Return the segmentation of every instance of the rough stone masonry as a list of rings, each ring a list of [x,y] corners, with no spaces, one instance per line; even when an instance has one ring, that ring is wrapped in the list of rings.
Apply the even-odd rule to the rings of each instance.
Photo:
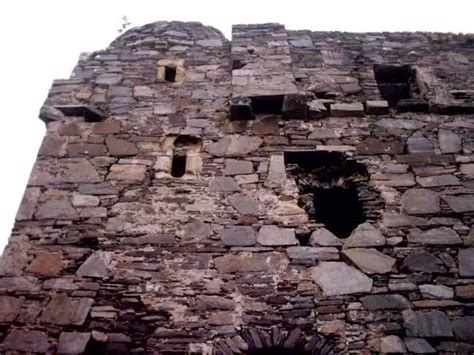
[[[217,30],[197,23],[159,22],[130,30],[115,40],[107,49],[82,56],[69,79],[54,81],[40,114],[48,129],[32,171],[8,245],[1,260],[0,295],[0,353],[5,354],[341,354],[408,353],[470,354],[474,352],[474,36],[436,33],[356,33],[291,31],[278,24],[235,25],[230,42]]]

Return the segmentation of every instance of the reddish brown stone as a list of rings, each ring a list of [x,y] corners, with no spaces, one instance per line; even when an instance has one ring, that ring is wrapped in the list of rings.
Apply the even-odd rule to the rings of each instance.
[[[28,271],[34,274],[45,276],[53,276],[58,275],[62,268],[62,252],[50,252],[48,253],[42,253],[36,256],[36,257],[31,263],[28,268]]]
[[[18,351],[41,353],[46,353],[49,347],[48,336],[43,332],[31,330],[31,331],[17,329],[13,329],[6,337],[3,344],[7,350],[8,349]]]
[[[93,129],[93,133],[98,134],[109,134],[120,133],[121,129],[121,125],[119,121],[109,119],[105,121],[96,123]]]
[[[474,284],[469,284],[471,285],[465,285],[457,286],[455,290],[457,299],[458,298],[465,299],[474,299]]]
[[[73,143],[68,145],[67,150],[69,157],[75,157],[96,156],[105,155],[106,151],[107,151],[105,145],[101,144],[89,143]]]
[[[399,154],[403,154],[404,150],[404,146],[403,142],[397,140],[385,141],[380,140],[376,138],[371,138],[366,139],[358,144],[356,148],[359,154],[366,155],[370,155],[387,154],[392,155]]]
[[[45,323],[50,323],[60,325],[67,325],[71,324],[76,325],[81,325],[84,323],[87,316],[94,301],[90,298],[71,298],[64,294],[58,294],[53,296],[51,300],[43,312],[40,320]]]
[[[119,156],[132,156],[137,154],[138,153],[138,149],[137,148],[134,144],[122,139],[118,139],[113,137],[109,137],[107,138],[106,139],[106,144],[110,154],[112,155]]]
[[[0,296],[0,323],[13,322],[16,318],[20,310],[22,302],[23,302],[23,298],[15,297],[4,296]]]
[[[64,156],[65,154],[65,144],[66,142],[62,139],[58,137],[49,136],[45,136],[45,137],[42,142],[38,155],[43,156],[53,156],[57,157]]]

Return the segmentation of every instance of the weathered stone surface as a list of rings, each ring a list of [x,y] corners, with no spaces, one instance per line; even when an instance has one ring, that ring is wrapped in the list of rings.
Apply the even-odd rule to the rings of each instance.
[[[425,339],[421,338],[405,338],[404,340],[406,346],[408,350],[409,351],[416,354],[431,354],[436,353],[436,349],[433,348]]]
[[[26,189],[24,194],[18,211],[16,215],[16,220],[19,221],[29,220],[33,217],[41,192],[40,188],[35,187],[31,187]]]
[[[450,130],[440,129],[438,132],[438,139],[440,147],[442,153],[456,153],[460,151],[461,149],[461,139],[459,135]]]
[[[363,141],[358,144],[356,148],[359,154],[366,155],[390,154],[391,155],[399,154],[403,154],[404,150],[404,144],[398,140],[384,141],[373,137],[369,137]]]
[[[460,167],[460,171],[461,173],[470,177],[474,177],[474,164],[461,164]]]
[[[264,183],[264,186],[269,187],[275,188],[279,188],[283,186],[287,181],[286,170],[284,160],[284,155],[272,155],[270,158],[270,162],[268,175]]]
[[[410,308],[410,303],[407,298],[399,294],[388,294],[386,295],[370,295],[361,297],[361,301],[366,309],[371,311],[382,310],[399,310],[406,309]]]
[[[153,108],[153,113],[156,115],[171,115],[176,113],[176,108],[173,104],[167,103],[162,103],[158,104],[155,104]]]
[[[231,246],[250,246],[255,245],[256,241],[256,237],[255,232],[253,228],[249,226],[231,226],[231,227],[224,229],[221,234],[221,239],[224,245]]]
[[[359,225],[344,242],[344,248],[368,247],[385,245],[385,239],[382,235],[380,231],[371,224],[367,222]]]
[[[407,147],[408,153],[412,154],[421,153],[429,153],[433,152],[433,144],[420,132],[415,132],[407,141]]]
[[[370,292],[372,288],[372,280],[364,274],[342,262],[322,262],[311,270],[313,279],[319,287],[323,290],[324,294],[328,296],[350,294],[364,292]]]
[[[343,241],[335,236],[335,235],[325,228],[317,228],[311,235],[309,242],[310,245],[315,246],[329,246],[327,247],[334,246],[342,246],[343,242]]]
[[[338,117],[352,117],[363,116],[364,114],[364,108],[362,104],[363,103],[359,103],[355,102],[357,103],[339,103],[331,104],[330,106],[330,110],[331,116]]]
[[[21,306],[23,302],[23,298],[6,296],[0,296],[0,323],[4,323],[13,322],[16,318],[20,310]]]
[[[85,260],[81,265],[77,271],[78,276],[83,276],[101,278],[108,276],[113,272],[113,252],[96,251]]]
[[[46,353],[49,348],[49,343],[47,334],[43,332],[32,330],[12,329],[5,339],[3,343],[6,349],[18,351],[29,352]]]
[[[119,157],[128,156],[133,156],[137,154],[138,150],[136,146],[132,143],[122,139],[118,139],[114,137],[106,137],[106,144],[110,155],[119,156]]]
[[[258,202],[253,197],[240,194],[236,194],[229,197],[229,201],[232,206],[236,209],[239,214],[244,215],[259,215],[259,207]]]
[[[197,306],[200,310],[204,311],[209,310],[234,310],[235,306],[233,300],[218,296],[206,295],[202,295],[197,298]]]
[[[423,218],[419,217],[405,215],[401,215],[390,213],[383,213],[383,224],[387,227],[391,227],[396,228],[394,227],[417,226],[424,226],[428,224],[427,220]]]
[[[456,286],[456,290],[455,288],[457,298],[466,299],[471,300],[469,299],[474,299],[474,284],[470,285],[466,285]]]
[[[404,343],[401,338],[395,335],[390,335],[382,338],[381,341],[380,349],[383,354],[400,353],[406,353],[406,348]]]
[[[396,261],[396,259],[382,253],[373,248],[368,249],[362,248],[357,248],[353,249],[349,249],[342,252],[345,256],[361,270],[366,273],[370,274],[377,273],[387,273],[391,271]]]
[[[33,277],[23,276],[25,277],[4,277],[0,278],[0,289],[11,291],[28,291],[32,292],[37,291],[40,289],[37,278]]]
[[[95,207],[99,205],[100,201],[100,199],[96,196],[91,195],[87,195],[75,194],[72,198],[72,203],[74,207]]]
[[[453,175],[440,175],[436,176],[422,177],[417,177],[417,181],[420,186],[425,187],[451,186],[460,185],[461,183],[458,178],[457,178]]]
[[[378,173],[371,176],[371,180],[374,181],[377,186],[394,187],[410,187],[416,184],[414,176],[412,173],[398,174],[382,173]]]
[[[340,137],[340,135],[337,130],[338,129],[332,128],[315,128],[315,130],[309,134],[308,139],[314,139],[318,140],[323,139],[335,139]]]
[[[439,196],[436,192],[426,189],[410,189],[403,194],[402,199],[402,208],[405,213],[410,214],[429,214],[438,213],[440,210],[440,205]]]
[[[459,318],[452,321],[452,326],[456,337],[464,341],[474,344],[474,316],[467,316]]]
[[[440,285],[433,285],[425,284],[423,285],[419,285],[419,289],[421,293],[424,298],[437,299],[452,299],[454,296],[454,292],[452,288],[446,286]]]
[[[459,251],[458,257],[459,261],[459,273],[461,276],[470,277],[474,276],[474,248],[470,248],[468,249],[464,249]]]
[[[420,311],[405,310],[403,313],[404,325],[408,336],[413,337],[449,337],[453,336],[452,326],[448,318],[444,312],[438,310]]]
[[[438,228],[432,229],[424,232],[418,229],[414,229],[410,230],[410,234],[408,236],[408,241],[411,243],[415,243],[425,245],[453,245],[462,244],[462,241],[456,231],[450,228],[446,227],[442,227]]]
[[[193,219],[188,223],[184,225],[184,234],[183,239],[188,240],[204,241],[209,240],[211,235],[212,231],[209,225],[197,219]]]
[[[102,122],[95,123],[93,129],[93,133],[102,135],[109,134],[120,133],[121,129],[121,125],[119,121],[109,119]]]
[[[64,293],[60,294],[53,295],[47,306],[44,310],[40,318],[41,322],[62,325],[83,325],[94,301],[90,298],[70,298]]]
[[[62,252],[44,252],[37,255],[28,267],[28,271],[34,274],[45,276],[53,276],[58,275],[62,268]]]
[[[297,245],[298,243],[293,229],[281,228],[277,228],[279,227],[271,225],[261,227],[258,233],[257,240],[258,243],[265,246],[278,246]]]
[[[231,175],[250,174],[254,173],[253,165],[252,162],[248,161],[232,159],[226,159],[225,163],[224,174],[225,175]]]
[[[58,342],[58,352],[61,354],[80,354],[84,352],[89,341],[91,337],[91,333],[67,332],[61,332]]]
[[[367,100],[366,103],[366,110],[367,114],[372,114],[379,115],[388,113],[389,106],[387,101],[383,100]]]
[[[329,113],[327,109],[322,100],[313,100],[307,103],[308,109],[308,114],[309,118],[316,119],[324,118],[324,117],[328,116]]]
[[[389,129],[396,129],[413,130],[421,128],[426,124],[419,121],[407,119],[393,119],[385,118],[378,121],[377,121],[376,125],[382,128]]]
[[[35,218],[40,220],[47,219],[58,219],[73,220],[78,218],[78,214],[71,204],[67,199],[58,199],[56,200],[49,200],[40,206],[35,214]]]
[[[75,183],[89,183],[100,182],[101,180],[98,173],[96,169],[90,162],[86,160],[78,163],[67,163],[63,172],[60,176],[60,181],[64,182]]]
[[[285,266],[289,262],[280,253],[261,253],[257,254],[253,253],[240,253],[235,255],[229,254],[214,259],[215,266],[218,271],[226,273],[249,272],[259,272],[273,270],[277,270]]]
[[[452,210],[457,213],[471,212],[474,211],[474,195],[460,195],[456,196],[443,196],[443,198]]]
[[[282,112],[283,116],[287,118],[298,119],[305,119],[307,115],[307,99],[306,95],[302,94],[286,94],[283,101]]]
[[[238,135],[230,135],[232,136],[227,136],[221,139],[217,142],[209,146],[208,151],[210,155],[221,157],[238,157],[245,156],[250,153],[258,149],[263,141],[260,137],[250,137]]]
[[[107,176],[107,180],[115,180],[129,183],[140,182],[145,179],[146,167],[145,165],[135,164],[115,164],[111,166],[109,174]]]
[[[316,261],[324,261],[339,260],[339,254],[337,248],[329,247],[320,247],[298,246],[291,246],[286,249],[287,255],[291,260],[300,264],[315,264]]]
[[[105,145],[101,144],[89,143],[72,143],[67,145],[67,154],[71,157],[85,157],[92,156],[90,157],[105,155],[107,150]]]
[[[210,182],[209,189],[212,192],[216,192],[227,193],[236,192],[240,190],[240,188],[236,181],[233,178],[229,177],[216,177]]]
[[[411,271],[417,272],[436,273],[441,273],[446,272],[446,268],[442,261],[432,254],[427,252],[420,252],[408,255],[403,262],[403,266],[407,268]]]

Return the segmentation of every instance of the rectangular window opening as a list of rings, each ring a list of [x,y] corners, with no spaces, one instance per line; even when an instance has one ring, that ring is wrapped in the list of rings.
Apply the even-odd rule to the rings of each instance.
[[[389,103],[389,106],[396,106],[399,101],[403,100],[412,99],[412,93],[413,89],[416,89],[416,84],[414,78],[414,69],[409,65],[399,65],[375,64],[373,67],[375,78],[381,97]]]
[[[165,67],[165,81],[170,82],[175,82],[176,80],[176,67],[166,66]]]
[[[186,168],[186,155],[177,155],[175,154],[172,159],[171,174],[172,176],[177,178],[181,177],[185,174]]]
[[[274,96],[257,96],[251,98],[253,113],[256,114],[281,114],[282,112],[283,103],[284,99],[284,95],[278,95]]]

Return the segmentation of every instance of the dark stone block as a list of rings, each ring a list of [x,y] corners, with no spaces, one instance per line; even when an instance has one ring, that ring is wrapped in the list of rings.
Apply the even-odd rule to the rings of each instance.
[[[233,97],[230,102],[230,106],[231,120],[251,120],[255,118],[252,107],[252,102],[250,98],[246,97]]]
[[[284,117],[286,118],[305,119],[307,116],[308,107],[307,106],[307,99],[306,95],[302,94],[286,94],[283,101],[282,112]]]
[[[84,117],[85,122],[95,122],[102,121],[105,117],[105,113],[98,109],[92,106],[84,105],[62,105],[53,107],[60,111],[66,116],[73,116]]]

